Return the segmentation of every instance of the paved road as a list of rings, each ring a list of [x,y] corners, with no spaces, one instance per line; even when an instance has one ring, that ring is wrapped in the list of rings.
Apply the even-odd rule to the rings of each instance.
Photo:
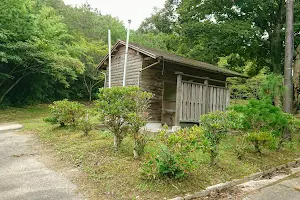
[[[300,178],[298,173],[298,177],[293,177],[288,180],[285,180],[278,183],[253,192],[246,196],[243,200],[300,200]]]
[[[21,134],[14,132],[0,132],[0,199],[3,200],[81,200],[82,196],[76,193],[76,186],[60,173],[49,168],[41,161],[38,149],[39,142],[34,135],[25,134]]]

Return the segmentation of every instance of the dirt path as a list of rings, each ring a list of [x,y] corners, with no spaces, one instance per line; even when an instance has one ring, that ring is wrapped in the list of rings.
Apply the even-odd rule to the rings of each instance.
[[[1,131],[0,134],[0,197],[1,200],[58,200],[79,200],[83,199],[82,195],[77,193],[77,187],[69,180],[65,174],[52,169],[44,162],[45,158],[40,151],[41,147],[39,142],[36,136],[32,134],[21,134],[16,132],[10,131],[5,132]]]

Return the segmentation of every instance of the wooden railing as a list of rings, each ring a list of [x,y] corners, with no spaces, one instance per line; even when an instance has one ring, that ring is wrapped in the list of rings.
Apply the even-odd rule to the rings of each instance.
[[[225,87],[222,87],[213,85],[209,85],[209,78],[205,79],[204,84],[200,83],[186,81],[182,80],[182,76],[185,76],[185,74],[179,72],[177,75],[177,86],[176,103],[175,126],[179,126],[180,122],[199,122],[200,116],[206,113],[212,112],[217,110],[224,111],[229,104],[230,100],[230,94],[228,86],[228,83],[224,81],[219,81],[224,83]]]

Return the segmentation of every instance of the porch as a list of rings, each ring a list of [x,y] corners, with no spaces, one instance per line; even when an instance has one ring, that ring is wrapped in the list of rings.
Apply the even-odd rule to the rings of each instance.
[[[213,79],[207,77],[203,77],[186,74],[180,72],[176,72],[177,79],[176,84],[164,83],[162,110],[162,123],[177,127],[184,123],[198,123],[201,115],[211,112],[219,110],[224,111],[229,104],[230,100],[229,84],[225,81]]]

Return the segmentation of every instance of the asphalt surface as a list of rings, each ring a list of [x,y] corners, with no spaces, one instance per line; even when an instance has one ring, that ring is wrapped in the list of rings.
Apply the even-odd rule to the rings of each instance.
[[[292,177],[287,180],[284,180],[277,183],[258,190],[256,190],[247,195],[243,200],[300,200],[300,178],[298,173],[297,177]]]
[[[17,133],[12,131],[0,131],[0,200],[79,200],[83,199],[81,195],[76,192],[76,186],[63,174],[47,167],[40,158],[41,157],[38,146],[40,145],[37,139],[34,135]]]

